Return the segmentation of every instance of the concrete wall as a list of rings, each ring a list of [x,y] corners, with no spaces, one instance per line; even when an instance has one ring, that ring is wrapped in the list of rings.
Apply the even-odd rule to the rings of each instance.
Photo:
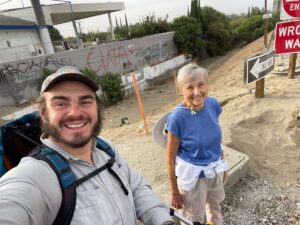
[[[131,73],[124,74],[121,78],[124,86],[126,96],[135,95],[135,91],[131,75],[134,72],[136,80],[140,92],[141,91],[148,87],[148,82],[154,79],[164,77],[164,79],[169,76],[172,76],[172,73],[167,73],[174,70],[186,63],[190,61],[190,59],[187,59],[182,55],[175,57],[166,61],[151,67],[149,66],[140,69]],[[15,112],[8,115],[0,113],[0,119],[7,121],[16,119],[24,115],[38,110],[38,105],[31,105],[27,107]],[[99,90],[99,94],[102,94],[101,90]],[[160,71],[160,74],[157,72]]]
[[[147,66],[138,70],[134,72],[135,74],[135,78],[140,90],[144,90],[148,85],[147,81],[154,79],[176,68],[177,68],[187,62],[187,59],[182,55],[175,57],[159,64],[152,66]],[[122,79],[126,95],[130,95],[134,93],[134,89],[132,80],[131,73],[129,73],[122,76]]]
[[[177,54],[177,50],[173,41],[174,31],[169,33],[154,35],[142,38],[110,43],[88,48],[73,50],[47,55],[30,58],[31,59],[19,60],[0,64],[0,106],[9,105],[13,105],[29,99],[38,95],[40,84],[40,80],[43,68],[54,70],[66,65],[72,65],[82,69],[87,68],[91,69],[100,76],[108,72],[116,72],[125,74],[143,67],[157,64],[175,56]]]
[[[7,62],[20,59],[29,58],[35,55],[37,55],[38,51],[38,48],[42,50],[43,49],[37,32],[36,30],[0,30],[0,62]],[[9,47],[7,42],[9,42],[10,46]]]

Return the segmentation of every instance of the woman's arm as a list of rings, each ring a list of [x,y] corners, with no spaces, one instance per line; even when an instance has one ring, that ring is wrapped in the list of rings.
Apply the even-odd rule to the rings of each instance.
[[[181,140],[170,132],[168,132],[168,139],[167,144],[166,157],[167,169],[170,182],[171,190],[171,195],[172,193],[171,200],[172,206],[178,209],[182,208],[182,198],[180,192],[179,194],[175,172],[175,160],[177,152],[179,147],[180,141]]]

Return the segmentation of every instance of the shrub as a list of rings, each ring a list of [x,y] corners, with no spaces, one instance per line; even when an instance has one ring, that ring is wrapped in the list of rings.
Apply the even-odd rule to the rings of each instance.
[[[119,102],[124,99],[124,91],[122,81],[120,74],[116,73],[111,73],[109,72],[100,77],[100,85],[104,94],[105,100],[105,105],[108,106],[113,105]]]
[[[101,76],[99,76],[93,71],[87,68],[81,71],[86,75],[92,79],[96,81],[96,83],[100,85],[103,92],[105,104],[105,106],[110,106],[115,104],[124,99],[124,92],[121,78],[120,74],[116,73],[111,73],[109,72]]]
[[[175,18],[172,24],[172,28],[175,32],[174,40],[177,47],[180,53],[189,54],[191,54],[193,57],[198,56],[201,51],[201,49],[204,45],[204,42],[202,38],[201,39],[202,34],[202,30],[201,26],[197,21],[195,18],[187,16],[183,16]]]

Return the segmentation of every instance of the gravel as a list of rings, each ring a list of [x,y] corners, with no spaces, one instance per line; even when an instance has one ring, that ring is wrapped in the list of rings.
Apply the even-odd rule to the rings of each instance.
[[[256,178],[250,175],[248,175],[235,185],[227,194],[222,206],[224,221],[224,225],[259,225],[263,224],[268,225],[300,225],[300,189],[296,187],[295,189],[283,189],[274,183]]]

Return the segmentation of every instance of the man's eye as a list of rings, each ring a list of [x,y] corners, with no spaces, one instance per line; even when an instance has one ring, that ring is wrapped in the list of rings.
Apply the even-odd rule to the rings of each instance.
[[[60,107],[58,108],[64,107],[68,104],[61,102],[58,103],[57,104],[56,102],[55,107]]]
[[[83,101],[81,104],[87,105],[92,103],[92,101],[88,100],[90,101]]]

